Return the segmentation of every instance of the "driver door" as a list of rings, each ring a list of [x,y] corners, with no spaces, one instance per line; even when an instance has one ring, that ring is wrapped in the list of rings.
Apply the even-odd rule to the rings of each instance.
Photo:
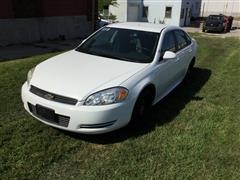
[[[174,86],[176,82],[176,77],[178,73],[178,63],[177,63],[179,59],[178,54],[176,58],[177,59],[163,59],[164,53],[167,51],[177,52],[177,45],[175,36],[173,32],[174,31],[170,31],[165,33],[160,52],[161,54],[160,60],[156,68],[157,72],[156,73],[157,95],[160,100],[163,97],[171,91],[175,86]]]

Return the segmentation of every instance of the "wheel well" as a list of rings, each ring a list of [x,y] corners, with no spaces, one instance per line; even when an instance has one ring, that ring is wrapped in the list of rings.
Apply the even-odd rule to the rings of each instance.
[[[150,95],[149,98],[149,102],[151,102],[152,103],[156,95],[156,89],[154,85],[152,84],[148,84],[148,85],[144,87],[140,94],[141,94],[147,91],[147,93],[148,91]]]
[[[195,65],[196,57],[193,57],[190,63],[191,66],[193,67]]]
[[[196,58],[197,57],[194,57],[193,56],[192,60],[195,64]]]

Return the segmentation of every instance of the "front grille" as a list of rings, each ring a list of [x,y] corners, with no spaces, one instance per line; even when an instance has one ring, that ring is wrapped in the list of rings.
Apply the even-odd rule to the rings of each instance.
[[[76,105],[76,104],[78,100],[73,98],[66,97],[52,93],[45,91],[36,87],[32,85],[31,84],[30,92],[31,92],[36,95],[45,99],[61,103],[72,105]]]
[[[65,127],[69,127],[68,126],[70,119],[70,117],[58,114],[55,114],[54,110],[51,110],[47,108],[37,105],[35,106],[30,103],[28,103],[28,106],[31,113],[42,120],[50,123]],[[41,112],[40,110],[39,112],[38,108],[42,108]],[[49,115],[50,112],[53,115]],[[45,110],[45,114],[44,112]],[[47,112],[49,111],[49,113]]]

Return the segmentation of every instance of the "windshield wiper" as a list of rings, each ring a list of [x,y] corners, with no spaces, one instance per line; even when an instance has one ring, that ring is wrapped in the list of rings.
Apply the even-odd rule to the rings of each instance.
[[[76,49],[76,51],[88,54],[99,56],[104,56],[101,54],[97,53],[97,52],[84,49],[78,49],[80,48]]]
[[[133,60],[123,57],[116,56],[107,54],[99,54],[99,55],[104,57],[116,59],[121,60],[127,61],[131,61]]]
[[[79,52],[85,53],[89,54],[103,57],[115,59],[126,61],[131,62],[141,63],[140,61],[127,58],[119,56],[111,55],[110,54],[98,53],[94,51],[88,51],[84,50],[86,51],[79,49],[75,49]]]

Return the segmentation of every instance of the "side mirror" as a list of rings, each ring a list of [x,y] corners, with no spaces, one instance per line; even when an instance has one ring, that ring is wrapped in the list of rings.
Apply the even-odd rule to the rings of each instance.
[[[163,60],[177,59],[176,58],[177,56],[175,55],[177,54],[171,51],[167,51],[164,53]]]

